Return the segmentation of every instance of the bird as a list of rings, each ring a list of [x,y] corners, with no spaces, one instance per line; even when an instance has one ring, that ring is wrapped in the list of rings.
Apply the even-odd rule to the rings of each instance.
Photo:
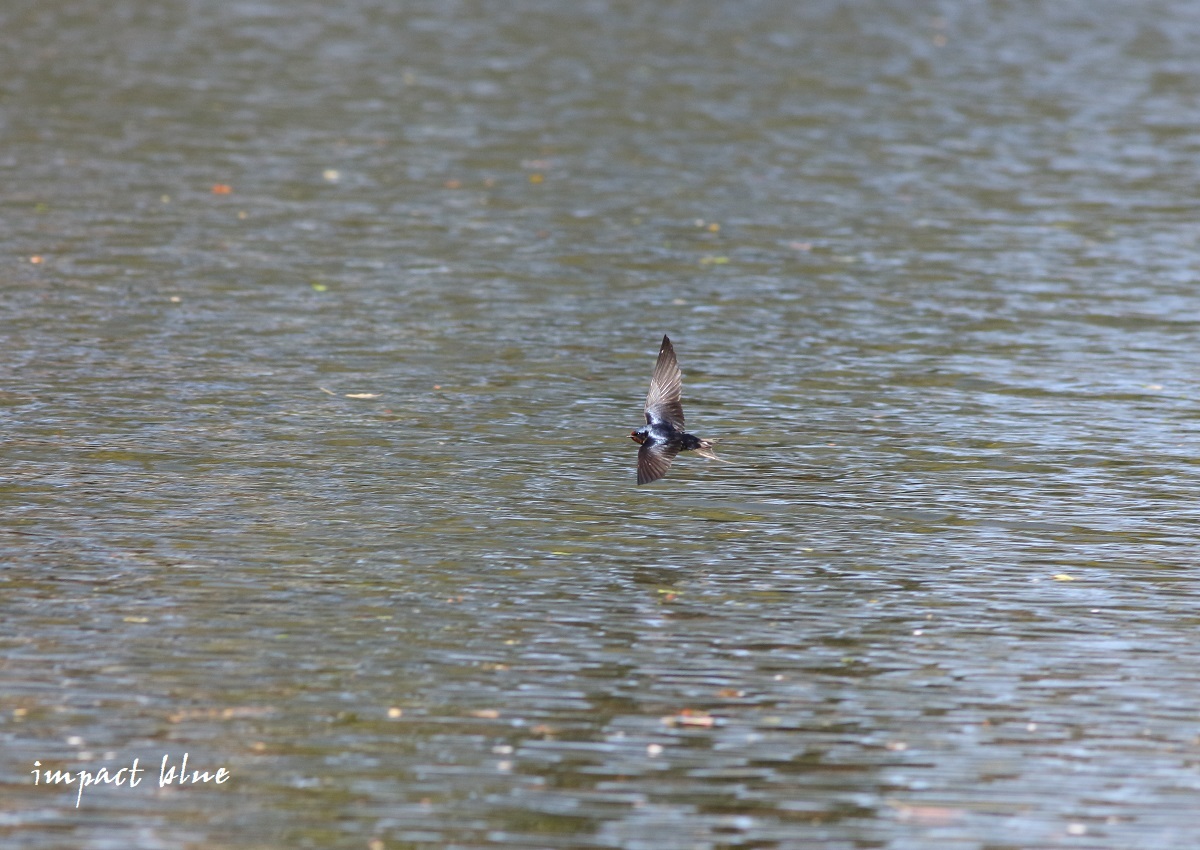
[[[631,439],[639,444],[637,468],[637,484],[642,485],[658,480],[666,475],[675,457],[682,451],[693,451],[706,458],[720,460],[711,449],[715,442],[685,432],[684,415],[681,401],[682,387],[682,375],[671,340],[664,334],[653,373],[645,405],[646,426],[631,432]]]

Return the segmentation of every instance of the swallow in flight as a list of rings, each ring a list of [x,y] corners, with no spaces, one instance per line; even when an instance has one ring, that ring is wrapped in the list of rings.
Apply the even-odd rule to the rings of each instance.
[[[641,485],[655,481],[665,476],[674,458],[682,451],[693,451],[704,457],[719,461],[711,449],[715,442],[684,432],[684,416],[681,402],[682,376],[671,341],[664,335],[645,404],[646,426],[631,432],[631,438],[639,444],[637,471],[637,484]]]

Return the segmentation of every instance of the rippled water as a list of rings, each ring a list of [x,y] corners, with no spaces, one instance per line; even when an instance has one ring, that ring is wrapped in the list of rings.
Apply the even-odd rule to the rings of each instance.
[[[0,242],[5,263],[0,398],[6,471],[0,483],[0,837],[10,847],[729,848],[1158,848],[1194,846],[1200,754],[1195,560],[1200,302],[1196,289],[1200,24],[1190,3],[433,3],[23,3],[0,13]],[[720,443],[726,465],[682,457],[664,482],[636,489],[631,441],[662,333],[680,352],[689,428]],[[34,769],[113,771],[138,759],[148,774],[134,789],[34,786]],[[187,754],[196,770],[228,769],[228,783],[158,788],[159,760]]]

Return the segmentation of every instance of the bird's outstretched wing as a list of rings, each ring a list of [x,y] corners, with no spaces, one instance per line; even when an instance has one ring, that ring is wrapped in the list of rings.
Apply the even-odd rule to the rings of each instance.
[[[664,423],[677,430],[684,430],[684,416],[681,402],[682,386],[682,374],[671,341],[664,335],[652,377],[645,407],[647,424]]]
[[[638,452],[637,479],[638,486],[658,480],[666,475],[673,460],[679,452],[679,448],[673,448],[660,444],[653,444],[646,442],[641,445]]]

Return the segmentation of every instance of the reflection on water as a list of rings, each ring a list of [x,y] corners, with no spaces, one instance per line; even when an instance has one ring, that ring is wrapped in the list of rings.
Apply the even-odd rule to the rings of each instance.
[[[0,829],[13,847],[771,847],[1168,847],[1191,835],[1197,683],[1193,653],[1196,318],[1192,80],[1198,27],[1187,5],[965,3],[939,15],[900,1],[871,11],[830,3],[671,8],[618,4],[224,4],[180,0],[108,13],[51,6],[3,14],[5,200],[4,483]],[[681,352],[689,426],[722,440],[723,465],[682,458],[664,483],[634,488],[634,444],[649,367],[665,331]],[[32,769],[115,770],[137,758],[156,773],[141,787],[70,789],[32,786]],[[158,788],[157,764],[187,754],[197,770],[229,769],[229,785]]]

